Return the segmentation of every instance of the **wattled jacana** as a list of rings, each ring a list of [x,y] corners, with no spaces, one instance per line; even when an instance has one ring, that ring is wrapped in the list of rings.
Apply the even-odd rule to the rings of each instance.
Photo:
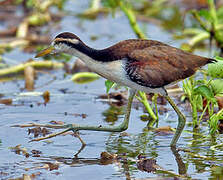
[[[116,127],[90,126],[72,125],[72,130],[88,130],[101,131],[120,132],[126,130],[128,127],[132,101],[137,90],[143,91],[147,93],[158,93],[166,98],[177,114],[178,116],[178,125],[174,136],[170,145],[175,146],[184,128],[186,119],[168,95],[165,87],[168,85],[191,76],[195,73],[197,69],[209,63],[215,62],[216,60],[195,55],[170,46],[161,42],[152,40],[132,39],[122,41],[110,47],[100,50],[98,50],[91,48],[82,42],[79,37],[69,32],[65,32],[56,36],[50,47],[42,51],[35,56],[38,57],[51,53],[57,53],[64,52],[79,58],[93,71],[105,78],[122,85],[130,87],[130,91],[126,113],[123,123]]]

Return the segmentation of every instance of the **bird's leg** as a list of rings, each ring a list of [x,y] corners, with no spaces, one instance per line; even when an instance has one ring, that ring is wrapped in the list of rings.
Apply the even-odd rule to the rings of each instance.
[[[124,120],[119,126],[113,127],[98,125],[100,126],[87,126],[89,125],[83,126],[75,124],[72,124],[68,125],[70,129],[75,130],[85,130],[100,131],[117,132],[121,132],[126,130],[128,128],[129,120],[131,109],[132,102],[134,98],[136,91],[137,90],[130,89],[129,94],[128,102],[126,110],[126,114],[125,115]]]
[[[184,128],[186,122],[186,118],[185,117],[177,107],[172,99],[167,95],[165,96],[164,96],[169,103],[173,108],[174,109],[178,116],[178,123],[176,131],[174,136],[171,142],[170,146],[176,146],[176,144]]]
[[[137,90],[130,89],[129,94],[128,102],[125,115],[124,120],[120,125],[115,127],[109,126],[101,126],[103,125],[96,126],[82,125],[76,124],[58,125],[50,125],[32,124],[20,126],[18,127],[31,127],[35,126],[40,127],[44,127],[66,129],[62,131],[57,133],[54,133],[44,137],[38,138],[31,140],[32,141],[38,141],[48,139],[64,133],[68,131],[73,131],[84,130],[101,131],[116,132],[120,132],[125,131],[128,127],[130,115],[132,102],[134,98],[136,91]],[[17,127],[17,126],[18,125],[14,126]]]
[[[81,146],[81,147],[75,155],[74,153],[74,157],[77,158],[78,158],[78,156],[84,148],[85,148],[86,144],[82,139],[79,134],[79,132],[75,130],[76,131],[72,131],[74,132],[74,136],[78,138],[80,141],[82,145]]]
[[[123,123],[121,125],[127,129],[128,127],[130,115],[131,111],[132,103],[136,93],[136,90],[130,89],[129,92],[128,102],[127,104],[126,111]]]

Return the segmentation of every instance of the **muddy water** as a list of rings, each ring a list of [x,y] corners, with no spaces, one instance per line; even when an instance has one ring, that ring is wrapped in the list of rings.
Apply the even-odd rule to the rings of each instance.
[[[28,143],[33,137],[33,135],[28,135],[28,128],[16,128],[11,126],[17,124],[37,123],[46,124],[52,121],[61,121],[65,123],[73,123],[99,125],[117,125],[123,121],[123,107],[118,108],[119,112],[112,114],[107,113],[113,108],[108,103],[96,98],[101,94],[105,93],[104,79],[102,78],[92,83],[81,85],[69,81],[70,76],[64,77],[64,71],[58,70],[50,73],[56,76],[56,80],[47,85],[47,82],[52,79],[52,76],[47,74],[41,74],[36,81],[36,87],[35,92],[43,92],[47,90],[51,92],[50,101],[46,106],[42,104],[44,100],[41,96],[37,95],[22,94],[24,85],[24,80],[14,81],[0,84],[1,93],[5,98],[13,98],[13,105],[9,106],[4,105],[0,105],[0,178],[5,179],[22,177],[24,174],[33,175],[34,179],[137,179],[143,179],[155,177],[165,178],[166,177],[173,178],[180,174],[196,179],[222,178],[222,153],[217,151],[210,150],[210,146],[221,142],[221,135],[215,139],[208,138],[208,129],[206,123],[203,124],[200,131],[207,138],[192,133],[193,131],[192,127],[187,125],[185,129],[189,131],[183,133],[178,144],[179,151],[169,149],[169,145],[172,138],[172,134],[158,134],[152,131],[146,130],[146,122],[141,121],[139,116],[143,114],[143,108],[136,103],[132,110],[130,123],[126,134],[102,132],[81,131],[80,135],[87,145],[75,159],[74,156],[80,148],[81,144],[79,140],[71,135],[61,136],[44,141]],[[98,48],[103,48],[121,40],[135,37],[125,17],[122,13],[117,13],[116,18],[114,18],[110,15],[93,20],[80,19],[75,16],[71,15],[66,16],[60,23],[60,29],[52,30],[52,34],[55,35],[62,31],[70,31],[76,34],[89,45]],[[171,34],[164,31],[157,26],[149,24],[142,24],[150,38],[162,41],[169,44],[179,47],[181,42],[173,40]],[[139,154],[143,154],[148,158],[152,158],[156,160],[156,164],[164,170],[149,173],[138,169],[136,161]],[[159,126],[168,126],[175,127],[177,123],[177,117],[169,105],[164,105],[166,112],[160,115]],[[4,54],[4,58],[12,59],[14,63],[22,62],[28,58],[32,58],[35,54],[27,54],[15,48],[11,52]],[[81,12],[88,7],[88,1],[68,1],[65,8],[67,12]],[[113,163],[105,165],[100,160],[100,155],[102,151],[118,154],[121,158]],[[30,156],[26,158],[21,151],[20,153],[9,147],[14,147],[20,144]],[[188,123],[191,121],[191,117],[187,110],[185,104],[179,107],[187,116]],[[32,150],[40,151],[39,157],[36,158]],[[90,40],[92,36],[96,36],[98,40],[92,41]],[[81,114],[86,114],[86,117],[82,118]],[[73,57],[71,64],[76,60]]]

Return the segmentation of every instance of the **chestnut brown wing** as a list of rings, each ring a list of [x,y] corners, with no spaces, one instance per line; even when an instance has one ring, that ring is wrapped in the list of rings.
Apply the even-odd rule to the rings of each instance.
[[[165,45],[164,46],[160,46],[154,46],[146,48],[139,50],[135,50],[128,54],[128,60],[125,67],[126,72],[130,79],[140,85],[153,88],[157,88],[162,87],[176,81],[184,79],[194,74],[197,69],[202,66],[212,61],[206,58],[194,55],[173,47]]]

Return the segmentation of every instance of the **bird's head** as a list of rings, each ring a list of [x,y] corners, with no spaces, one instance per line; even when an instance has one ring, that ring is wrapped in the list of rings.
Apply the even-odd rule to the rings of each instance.
[[[72,52],[71,51],[79,48],[81,43],[82,44],[84,43],[75,35],[69,32],[63,32],[56,36],[49,47],[41,51],[35,56],[36,58],[39,57],[49,54],[54,54],[62,52],[70,54],[72,54]]]

